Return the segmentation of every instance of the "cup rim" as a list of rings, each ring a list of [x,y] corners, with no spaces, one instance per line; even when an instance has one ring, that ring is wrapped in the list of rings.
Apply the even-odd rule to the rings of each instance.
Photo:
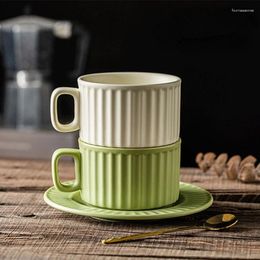
[[[78,84],[85,87],[89,87],[109,89],[128,89],[141,88],[139,87],[146,88],[165,88],[171,86],[180,86],[181,80],[178,76],[167,74],[161,73],[147,72],[143,72],[127,71],[125,72],[106,72],[86,74],[78,77]],[[129,78],[128,83],[123,81],[122,80],[122,76],[126,76]],[[113,82],[112,77],[117,77],[118,82]],[[140,79],[136,80],[136,77]],[[134,82],[133,77],[135,77]],[[99,78],[104,78],[102,79]]]
[[[181,138],[179,138],[176,142],[169,144],[161,146],[147,147],[113,147],[96,145],[87,143],[82,140],[80,139],[82,138],[78,138],[78,142],[80,147],[86,148],[90,148],[92,150],[102,152],[121,153],[136,153],[134,154],[152,153],[165,152],[170,150],[177,149],[180,147],[181,142]]]

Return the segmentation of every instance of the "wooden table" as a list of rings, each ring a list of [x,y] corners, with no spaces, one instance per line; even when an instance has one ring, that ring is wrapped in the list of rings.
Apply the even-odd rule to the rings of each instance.
[[[243,184],[238,182],[223,180],[209,174],[203,174],[199,170],[188,168],[182,169],[182,181],[193,183],[209,190],[213,194],[215,201],[212,207],[202,213],[182,218],[152,222],[138,222],[134,223],[124,222],[111,223],[98,221],[90,218],[65,213],[52,208],[43,202],[43,192],[52,185],[50,169],[50,163],[42,161],[0,160],[0,259],[100,259],[116,257],[116,259],[125,259],[130,257],[153,258],[200,259],[260,259],[260,184]],[[219,232],[194,230],[169,234],[154,238],[122,244],[106,245],[101,244],[101,239],[113,236],[133,234],[144,231],[151,231],[163,227],[178,225],[190,225],[198,220],[221,212],[228,212],[235,213],[239,219],[239,223],[228,231]],[[60,166],[64,179],[68,179],[73,173],[72,163],[66,162]]]

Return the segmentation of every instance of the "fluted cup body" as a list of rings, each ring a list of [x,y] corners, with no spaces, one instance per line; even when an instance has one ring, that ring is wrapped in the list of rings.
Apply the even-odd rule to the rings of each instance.
[[[79,149],[59,149],[54,153],[52,161],[52,167],[53,181],[55,186],[58,190],[70,192],[80,190],[82,201],[88,204],[99,207],[122,210],[138,210],[159,208],[173,203],[177,201],[179,196],[180,147],[180,140],[173,144],[154,148],[134,149],[136,148],[113,148],[96,146],[85,143],[79,140]],[[72,156],[75,161],[75,181],[69,185],[63,185],[60,181],[58,175],[58,161],[61,156]]]
[[[79,77],[78,82],[79,89],[61,88],[55,90],[52,99],[55,100],[59,94],[73,94],[75,102],[75,119],[68,125],[63,125],[58,122],[57,117],[52,112],[52,121],[53,125],[58,131],[67,132],[80,129],[80,136],[81,140],[89,144],[112,147],[151,147],[162,146],[174,143],[179,139],[180,123],[180,108],[181,82],[180,78],[171,75],[156,73],[130,72],[115,72],[113,73],[103,73],[91,74]]]

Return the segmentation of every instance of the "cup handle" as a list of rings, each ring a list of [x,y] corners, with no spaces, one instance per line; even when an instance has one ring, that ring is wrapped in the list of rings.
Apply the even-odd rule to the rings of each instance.
[[[80,96],[79,91],[77,88],[63,87],[59,87],[61,88],[56,88],[52,93],[50,103],[50,109],[51,121],[53,126],[57,131],[62,132],[71,132],[75,131],[79,129],[79,118]],[[74,118],[71,123],[66,124],[59,123],[58,114],[57,102],[60,95],[70,95],[73,97],[74,101]]]
[[[79,150],[78,149],[64,148],[60,148],[55,151],[52,156],[52,177],[55,188],[60,191],[65,192],[71,192],[76,191],[80,189],[81,175],[81,155]],[[59,159],[63,156],[70,156],[74,159],[75,171],[75,179],[72,183],[68,184],[62,184],[59,177],[58,166]]]

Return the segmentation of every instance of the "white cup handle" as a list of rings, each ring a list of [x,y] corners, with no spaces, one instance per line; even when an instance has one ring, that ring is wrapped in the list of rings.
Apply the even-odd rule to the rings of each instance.
[[[75,131],[79,129],[79,120],[80,98],[79,90],[77,88],[63,87],[59,87],[61,88],[56,88],[52,93],[50,103],[50,112],[52,125],[57,131],[62,132],[71,132]],[[71,122],[67,124],[63,124],[59,122],[58,115],[58,110],[57,106],[58,98],[62,95],[70,95],[73,97],[74,103],[74,118]]]

